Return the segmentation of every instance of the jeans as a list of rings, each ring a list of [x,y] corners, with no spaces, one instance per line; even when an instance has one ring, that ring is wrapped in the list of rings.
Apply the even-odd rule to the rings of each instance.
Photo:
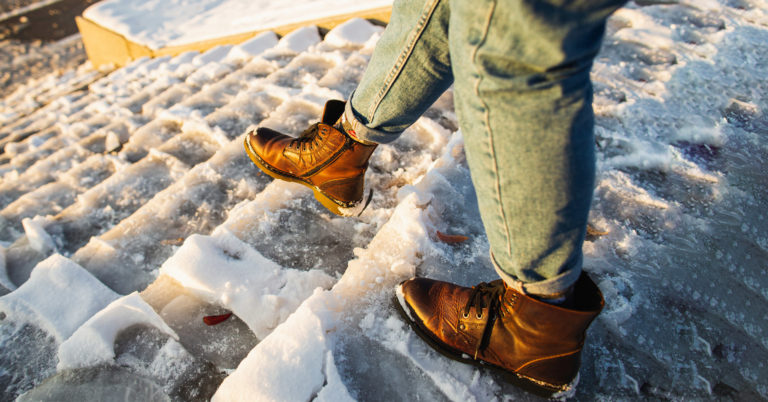
[[[581,273],[583,244],[595,177],[592,99],[592,90],[589,75],[593,60],[599,50],[608,16],[623,4],[624,0],[395,0],[390,22],[379,41],[361,81],[349,101],[344,115],[345,127],[361,140],[378,143],[395,141],[449,86],[454,85],[455,106],[481,214],[491,248],[491,258],[499,275],[511,286],[528,294],[549,295],[561,293],[575,283]]]

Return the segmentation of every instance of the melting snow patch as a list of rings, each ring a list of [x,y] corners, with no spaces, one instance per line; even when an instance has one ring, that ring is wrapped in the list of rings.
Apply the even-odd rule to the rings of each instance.
[[[282,400],[287,401],[310,400],[319,393],[326,379],[327,352],[329,348],[329,332],[334,328],[336,320],[328,312],[328,305],[334,305],[334,297],[330,294],[319,290],[268,337],[256,346],[234,372],[222,384],[214,396],[213,401],[262,401]],[[326,312],[320,315],[315,311]]]
[[[84,322],[119,296],[99,281],[79,265],[66,258],[56,254],[39,263],[32,272],[29,280],[15,291],[0,298],[0,310],[14,321],[33,323],[40,326],[56,338],[59,343],[65,340]]]
[[[351,402],[356,401],[350,395],[346,387],[343,383],[335,363],[332,351],[327,351],[326,354],[325,370],[326,380],[326,384],[323,388],[317,395],[316,401],[321,402]]]
[[[302,271],[284,268],[263,256],[257,251],[236,237],[226,229],[220,228],[211,236],[192,235],[177,252],[163,264],[160,273],[170,276],[199,297],[213,304],[219,304],[231,310],[246,323],[258,338],[264,338],[279,324],[284,321],[313,290],[319,287],[329,288],[333,281],[331,277],[319,270]]]
[[[30,245],[33,249],[43,254],[46,254],[55,249],[55,244],[52,238],[45,230],[43,226],[45,219],[40,217],[32,219],[26,218],[21,221],[26,235]]]
[[[114,345],[119,332],[132,326],[141,324],[153,326],[175,339],[179,339],[177,335],[147,303],[140,296],[135,292],[113,302],[86,322],[65,342],[60,346],[58,354],[59,362],[57,370],[92,366],[113,360],[115,356]]]

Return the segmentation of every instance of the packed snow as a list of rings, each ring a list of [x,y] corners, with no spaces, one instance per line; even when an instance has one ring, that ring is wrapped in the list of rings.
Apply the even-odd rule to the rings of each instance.
[[[321,37],[313,26],[278,39],[268,32],[237,46],[155,59],[142,59],[105,75],[86,64],[68,73],[30,82],[0,101],[0,364],[0,400],[55,400],[97,397],[167,400],[536,400],[495,372],[445,359],[414,334],[393,307],[394,284],[415,274],[467,285],[495,279],[453,108],[452,93],[447,91],[399,140],[376,149],[365,182],[375,191],[372,203],[359,218],[341,218],[327,212],[304,186],[272,180],[253,167],[241,146],[244,132],[258,124],[296,134],[318,119],[327,98],[346,99],[359,80],[382,29],[356,18]],[[576,392],[560,398],[591,399],[768,399],[768,242],[766,169],[768,158],[768,2],[762,0],[657,2],[636,0],[610,18],[606,41],[593,69],[598,175],[584,265],[605,294],[606,308],[589,330]],[[436,232],[468,236],[465,242],[446,244]]]
[[[331,3],[320,0],[296,0],[288,2],[276,2],[268,0],[180,0],[173,1],[150,0],[139,3],[129,0],[105,0],[90,7],[83,13],[84,17],[119,34],[132,41],[156,49],[172,46],[178,46],[228,36],[276,28],[281,26],[326,18],[344,14],[353,14],[392,5],[392,0],[337,0]]]

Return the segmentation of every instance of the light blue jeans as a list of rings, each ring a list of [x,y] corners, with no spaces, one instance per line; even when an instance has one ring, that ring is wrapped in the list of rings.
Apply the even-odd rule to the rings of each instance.
[[[499,274],[510,286],[530,294],[549,295],[561,293],[579,279],[582,263],[582,247],[593,190],[595,171],[593,130],[592,91],[589,75],[593,60],[600,47],[607,17],[626,1],[620,0],[395,0],[390,23],[378,43],[363,77],[347,105],[344,117],[345,127],[362,140],[379,143],[392,142],[410,125],[453,83],[455,106],[464,138],[467,157],[491,251],[491,257]]]

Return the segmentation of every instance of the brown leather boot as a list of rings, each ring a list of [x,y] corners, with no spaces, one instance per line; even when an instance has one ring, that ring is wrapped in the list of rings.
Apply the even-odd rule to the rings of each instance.
[[[579,369],[581,351],[585,338],[585,331],[604,306],[602,294],[594,283],[586,274],[582,274],[575,285],[572,300],[568,308],[546,303],[515,291],[500,280],[470,288],[424,278],[414,278],[403,282],[396,289],[399,307],[418,334],[433,347],[447,356],[463,362],[485,363],[513,374],[534,392],[545,394],[568,390]]]
[[[312,189],[317,200],[334,214],[347,216],[359,213],[366,205],[362,204],[364,193],[364,176],[368,165],[368,161],[376,145],[366,145],[351,138],[345,132],[334,127],[344,111],[345,101],[331,100],[326,103],[321,122],[313,124],[297,138],[288,136],[267,128],[260,128],[247,134],[245,140],[245,149],[252,161],[263,171],[274,178],[299,183]]]

